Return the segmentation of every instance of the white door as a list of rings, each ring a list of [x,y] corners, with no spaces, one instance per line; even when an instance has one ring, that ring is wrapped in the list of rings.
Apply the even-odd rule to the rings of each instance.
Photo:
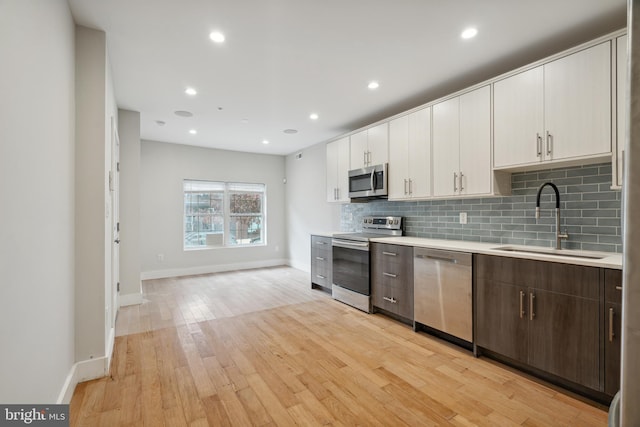
[[[490,155],[491,149],[491,109],[490,86],[486,86],[460,96],[460,171],[461,175],[459,187],[460,193],[465,195],[482,194],[487,194],[491,192],[491,180],[492,172]]]
[[[368,165],[371,166],[387,163],[389,158],[388,152],[389,142],[389,136],[388,123],[383,123],[368,129],[367,134],[367,142],[369,154],[368,157]]]
[[[389,199],[399,200],[404,199],[409,197],[408,186],[409,172],[408,168],[409,148],[409,116],[405,115],[391,121],[389,127],[389,156],[388,175]]]
[[[624,160],[624,147],[626,135],[626,93],[627,69],[627,35],[617,38],[617,72],[616,81],[617,103],[617,134],[615,156],[615,178],[614,186],[622,187],[623,182]]]
[[[409,188],[411,198],[425,198],[431,196],[431,108],[428,107],[410,114],[408,125],[409,132],[407,157],[410,182]]]
[[[543,109],[544,105],[543,92],[544,68],[540,66],[494,83],[494,164],[496,168],[537,163],[543,160],[542,151],[544,132]]]
[[[111,310],[110,327],[115,328],[116,319],[119,307],[119,242],[120,244],[119,232],[119,140],[117,128],[113,116],[111,120],[112,128],[112,160],[110,176],[110,184],[112,215],[111,214],[112,222],[111,264],[112,268],[111,281]]]
[[[459,194],[458,183],[459,179],[459,96],[446,101],[433,105],[433,137],[432,141],[433,149],[433,196],[446,196]]]
[[[338,146],[337,148],[338,152],[337,159],[338,159],[337,166],[337,197],[339,202],[349,202],[349,191],[348,174],[350,163],[350,151],[349,138],[346,137],[336,141]]]
[[[548,140],[545,133],[545,146],[546,160],[555,160],[610,153],[611,149],[611,64],[610,41],[601,44],[544,65],[544,83],[545,131],[549,133]]]
[[[350,169],[358,169],[363,168],[367,166],[368,154],[368,142],[367,129],[350,136]]]

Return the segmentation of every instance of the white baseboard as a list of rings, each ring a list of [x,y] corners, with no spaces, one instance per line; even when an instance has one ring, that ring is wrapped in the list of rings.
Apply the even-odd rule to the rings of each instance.
[[[119,295],[118,299],[120,308],[121,307],[142,304],[143,300],[143,296],[142,292],[136,292],[138,293],[125,294]]]
[[[107,357],[100,357],[75,363],[68,374],[62,389],[59,395],[56,404],[69,404],[78,383],[104,377],[107,373],[108,367]]]
[[[72,366],[68,375],[58,396],[56,404],[70,404],[73,394],[78,383],[100,378],[107,376],[109,374],[110,364],[113,353],[115,338],[115,328],[111,328],[109,335],[109,340],[107,344],[108,347],[106,356],[86,360],[77,362]]]
[[[169,269],[143,272],[141,274],[141,280],[147,280],[174,277],[214,273],[238,270],[242,270],[287,265],[287,260],[283,259],[274,259],[272,260],[256,261],[230,264],[202,266],[196,267]]]
[[[310,264],[308,263],[295,261],[295,260],[290,259],[287,261],[287,265],[297,269],[305,272],[310,273]]]

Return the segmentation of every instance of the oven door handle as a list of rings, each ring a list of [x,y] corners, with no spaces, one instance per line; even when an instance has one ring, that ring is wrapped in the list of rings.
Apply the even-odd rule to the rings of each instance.
[[[332,246],[363,251],[369,251],[369,242],[357,242],[342,240],[332,239]]]

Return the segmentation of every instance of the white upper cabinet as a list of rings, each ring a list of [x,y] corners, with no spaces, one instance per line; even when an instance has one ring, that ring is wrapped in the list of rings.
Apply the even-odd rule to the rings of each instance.
[[[614,188],[621,188],[623,184],[624,164],[624,149],[626,134],[627,109],[626,104],[627,68],[627,35],[619,37],[616,41],[616,92],[617,96],[616,109],[617,114],[615,147],[613,159],[613,176],[612,183]]]
[[[388,149],[389,145],[388,124],[386,122],[351,135],[350,162],[350,169],[356,169],[386,163],[388,162]]]
[[[423,198],[428,198],[431,194],[431,108],[428,107],[393,120],[389,124],[389,166],[388,173],[389,199],[400,200]]]
[[[564,162],[572,160],[589,158],[602,159],[611,153],[611,54],[610,42],[603,43],[496,82],[494,86],[494,168],[508,168],[531,165],[542,162]]]
[[[328,202],[349,202],[348,185],[349,156],[350,146],[348,136],[335,141],[331,142],[326,145],[326,189]]]
[[[433,159],[432,163],[433,173],[433,196],[451,196],[492,194],[491,144],[491,104],[490,87],[488,85],[459,96],[434,105],[433,110]]]

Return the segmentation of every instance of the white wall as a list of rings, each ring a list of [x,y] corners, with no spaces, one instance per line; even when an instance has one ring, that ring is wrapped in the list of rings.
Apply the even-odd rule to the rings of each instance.
[[[167,277],[177,275],[197,274],[224,270],[284,264],[286,252],[284,206],[285,201],[284,186],[284,157],[209,149],[190,146],[143,140],[141,146],[141,169],[140,173],[141,191],[140,203],[141,257],[142,278]],[[267,245],[263,246],[183,251],[183,179],[191,179],[236,182],[265,183],[267,187]],[[159,260],[158,255],[162,255],[163,260]]]
[[[77,25],[76,30],[76,131],[75,186],[76,206],[75,229],[76,233],[75,304],[76,319],[75,340],[75,355],[78,362],[86,361],[95,364],[95,369],[89,370],[89,375],[80,375],[80,380],[99,376],[106,372],[109,348],[107,311],[110,305],[108,288],[111,281],[111,206],[108,185],[108,175],[111,162],[111,134],[110,125],[111,117],[117,116],[108,60],[105,33]]]
[[[339,231],[340,219],[340,204],[326,202],[326,146],[323,142],[303,150],[301,159],[296,159],[296,153],[286,157],[286,175],[287,179],[286,192],[286,204],[288,263],[294,267],[306,271],[310,271],[310,234],[314,232],[324,232]]]
[[[2,0],[0,4],[0,121],[0,343],[0,403],[54,403],[74,362],[74,53],[74,25],[66,0],[44,0],[40,1]]]
[[[120,139],[120,238],[120,281],[121,285],[120,296],[121,305],[141,303],[142,299],[140,275],[140,157],[141,153],[140,138],[140,113],[127,110],[119,110],[118,130]]]

